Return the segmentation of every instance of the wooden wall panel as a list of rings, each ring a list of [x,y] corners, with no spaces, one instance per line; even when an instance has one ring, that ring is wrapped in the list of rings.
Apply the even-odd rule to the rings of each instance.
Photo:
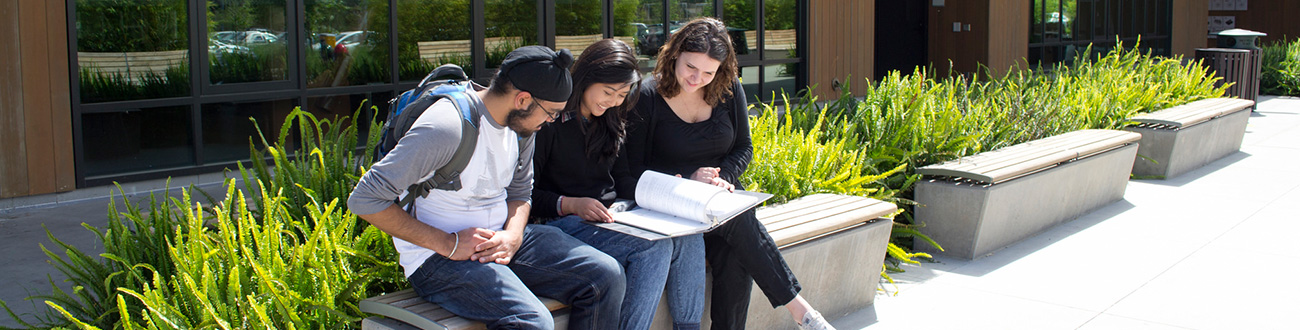
[[[72,117],[67,34],[67,10],[65,1],[49,1],[47,9],[47,27],[49,44],[50,72],[49,77],[50,83],[51,127],[55,177],[55,190],[60,192],[74,190],[76,186],[74,148],[72,129]]]
[[[75,189],[75,178],[71,129],[71,107],[67,49],[66,5],[63,1],[11,0],[0,0],[0,58],[6,59],[0,62],[0,198],[5,198],[53,193]]]
[[[1208,15],[1217,16],[1236,16],[1236,28],[1262,32],[1269,35],[1260,38],[1259,42],[1266,43],[1277,41],[1282,39],[1293,40],[1300,38],[1300,23],[1296,22],[1296,17],[1300,16],[1300,1],[1292,0],[1250,0],[1246,11],[1210,11]],[[1207,38],[1207,46],[1214,46],[1216,40]]]
[[[862,95],[866,91],[868,82],[866,79],[873,76],[874,58],[874,15],[875,0],[818,0],[809,2],[808,33],[808,52],[809,84],[818,86],[814,92],[820,99],[825,100],[839,96],[832,88],[833,82],[849,83],[854,94]]]
[[[1030,0],[991,0],[988,21],[990,23],[988,31],[989,49],[986,65],[992,70],[994,74],[999,76],[1014,68],[1028,68],[1025,59],[1028,54],[1029,27],[1030,17]]]
[[[26,154],[23,138],[25,127],[22,98],[23,92],[21,62],[22,55],[19,50],[19,1],[0,1],[0,58],[6,59],[0,62],[0,198],[4,198],[27,195],[27,167]]]
[[[51,116],[50,73],[49,44],[47,20],[47,5],[42,1],[19,1],[19,20],[22,61],[22,84],[33,88],[24,88],[23,100],[24,108],[25,134],[24,141],[26,145],[28,174],[28,195],[54,193],[54,165]]]
[[[990,24],[990,0],[980,0],[976,1],[947,1],[944,7],[931,6],[929,10],[929,59],[937,74],[947,74],[951,60],[953,73],[966,73],[975,72],[981,63],[988,63]],[[953,23],[971,24],[970,30],[957,32],[952,31]]]
[[[1171,55],[1180,55],[1188,59],[1194,58],[1194,49],[1205,47],[1207,38],[1208,0],[1172,0],[1171,17]]]

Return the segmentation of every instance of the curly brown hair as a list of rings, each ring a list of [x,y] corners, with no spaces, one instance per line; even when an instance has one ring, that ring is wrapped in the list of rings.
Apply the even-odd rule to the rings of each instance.
[[[732,85],[737,76],[737,61],[730,37],[725,26],[720,20],[709,17],[702,17],[693,20],[676,32],[672,34],[667,42],[660,50],[657,57],[659,62],[652,73],[657,81],[657,91],[665,98],[676,97],[681,91],[681,87],[678,83],[674,71],[680,54],[684,52],[702,53],[713,59],[720,61],[721,63],[711,82],[703,87],[704,99],[710,106],[715,106],[732,95]]]

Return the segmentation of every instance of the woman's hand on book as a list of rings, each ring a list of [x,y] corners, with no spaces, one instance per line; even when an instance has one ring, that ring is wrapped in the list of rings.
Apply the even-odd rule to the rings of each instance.
[[[599,222],[613,222],[612,215],[606,207],[598,200],[592,198],[580,197],[566,197],[561,200],[561,212],[568,215],[576,215],[585,220]]]
[[[691,180],[693,180],[720,187],[725,189],[729,192],[734,192],[734,185],[728,182],[724,179],[720,177],[720,168],[716,167],[701,167],[691,174]]]

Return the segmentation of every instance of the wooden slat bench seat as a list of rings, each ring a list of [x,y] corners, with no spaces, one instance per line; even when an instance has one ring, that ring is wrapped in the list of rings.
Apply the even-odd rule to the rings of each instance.
[[[437,305],[426,301],[415,293],[412,288],[366,299],[358,304],[359,309],[363,312],[381,315],[391,319],[387,320],[373,317],[363,321],[363,329],[463,329],[467,330],[486,329],[483,323],[460,318]],[[567,325],[567,306],[553,299],[543,297],[539,298],[552,312],[558,325]]]
[[[1081,130],[1011,146],[920,168],[916,171],[925,177],[916,185],[915,200],[922,205],[916,208],[915,219],[926,226],[927,234],[944,246],[945,251],[937,251],[926,245],[917,246],[920,250],[971,259],[976,258],[1122,198],[1141,135],[1120,130]]]
[[[1201,100],[1130,118],[1133,123],[1124,129],[1142,134],[1138,155],[1142,156],[1135,160],[1132,170],[1133,175],[1148,177],[1172,178],[1202,166],[1239,150],[1243,139],[1253,101],[1234,98],[1213,98]]]
[[[757,215],[777,243],[791,268],[799,277],[804,290],[801,294],[816,306],[829,318],[841,316],[860,309],[872,303],[892,224],[889,218],[897,209],[894,204],[861,197],[825,194],[804,197],[782,204],[758,209]],[[363,320],[363,329],[483,329],[483,324],[457,317],[415,295],[412,289],[367,299],[359,305],[361,311],[381,315]],[[756,292],[751,303],[748,327],[754,329],[789,327],[789,314],[783,310],[773,310],[761,293]],[[557,329],[564,329],[567,324],[567,307],[553,300],[542,298],[556,316]],[[665,302],[661,302],[653,329],[672,329]]]

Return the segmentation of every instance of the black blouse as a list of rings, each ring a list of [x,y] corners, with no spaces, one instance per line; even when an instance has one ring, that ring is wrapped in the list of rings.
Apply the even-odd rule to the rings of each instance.
[[[530,217],[536,219],[546,219],[560,216],[556,203],[559,196],[586,197],[598,199],[608,207],[616,198],[614,177],[610,174],[614,164],[600,164],[598,155],[588,157],[586,153],[586,138],[581,126],[588,122],[577,113],[565,113],[560,119],[549,124],[537,133],[535,154],[533,159],[534,179]]]
[[[616,166],[614,176],[617,181],[618,194],[620,198],[634,199],[636,181],[645,170],[652,170],[671,175],[678,174],[688,179],[699,167],[720,167],[721,177],[740,188],[739,176],[746,170],[753,153],[748,121],[748,115],[745,94],[738,79],[732,82],[732,96],[715,106],[709,119],[696,123],[687,123],[677,116],[656,89],[657,83],[652,76],[641,84],[638,102],[628,117],[629,122],[627,140]]]

